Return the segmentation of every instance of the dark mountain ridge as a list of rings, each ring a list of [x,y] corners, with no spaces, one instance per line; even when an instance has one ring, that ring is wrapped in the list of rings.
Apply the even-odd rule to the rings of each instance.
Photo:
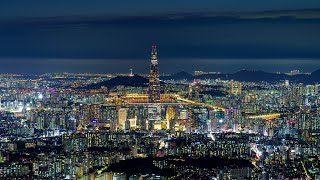
[[[202,79],[200,80],[209,79],[218,79],[231,80],[253,82],[265,82],[272,83],[286,80],[290,80],[290,82],[307,84],[316,83],[320,82],[320,69],[311,73],[310,75],[306,74],[289,75],[281,73],[280,74],[276,73],[265,72],[260,70],[258,71],[246,70],[242,70],[232,74],[207,74],[195,76],[188,73],[184,71],[173,74],[169,76],[161,76],[160,79],[163,80],[186,80],[191,81],[195,79]],[[122,86],[142,87],[146,87],[148,84],[148,79],[138,75],[132,77],[128,76],[118,76],[107,81],[105,81],[95,84],[90,85],[85,87],[85,89],[97,89],[103,86],[110,88],[110,89],[117,86],[124,85]]]
[[[282,73],[272,73],[259,70],[258,71],[248,70],[242,70],[235,73],[229,74],[206,74],[195,76],[188,73],[184,72],[177,73],[170,76],[166,76],[160,77],[160,79],[165,80],[173,79],[176,80],[180,80],[185,79],[189,80],[198,79],[218,79],[231,80],[231,79],[239,81],[261,82],[263,82],[262,81],[271,83],[274,82],[278,82],[282,80],[290,80],[291,82],[302,83],[315,83],[320,82],[320,69],[316,71],[315,71],[309,75],[308,74],[304,74],[290,75]]]
[[[101,82],[96,84],[92,84],[85,87],[85,89],[98,89],[102,87],[103,86],[107,87],[110,89],[117,86],[124,85],[122,86],[140,87],[147,86],[148,82],[148,79],[138,75],[135,75],[131,77],[129,76],[118,76],[106,81]]]
[[[182,79],[190,80],[194,79],[194,76],[193,75],[188,73],[184,71],[182,71],[177,73],[176,73],[169,76],[161,76],[160,79],[163,80],[172,80],[170,79],[177,80],[184,80]]]

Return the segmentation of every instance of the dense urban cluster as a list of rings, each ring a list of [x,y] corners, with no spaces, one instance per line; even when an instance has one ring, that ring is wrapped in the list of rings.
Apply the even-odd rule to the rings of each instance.
[[[218,79],[197,79],[197,76],[204,74],[223,74],[219,72],[195,72],[194,80],[180,79],[161,80],[159,73],[156,47],[153,46],[151,56],[150,75],[120,74],[72,74],[68,73],[37,75],[16,75],[8,74],[0,76],[0,179],[166,179],[184,179],[188,178],[201,179],[320,179],[320,84],[307,84],[297,83],[284,79],[274,83],[226,80]],[[90,85],[109,81],[120,76],[119,85],[90,88]],[[147,83],[138,86],[134,81],[136,77],[149,79]],[[121,79],[129,79],[132,85],[121,85]]]

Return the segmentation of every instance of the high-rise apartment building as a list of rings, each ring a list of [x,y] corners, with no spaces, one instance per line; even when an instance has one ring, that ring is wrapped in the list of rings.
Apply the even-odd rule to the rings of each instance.
[[[241,82],[235,81],[231,81],[230,84],[230,94],[239,95],[241,95],[241,89],[242,87]]]
[[[125,123],[127,119],[127,109],[125,108],[120,108],[118,114],[118,126],[117,126],[118,128],[116,129],[120,130],[124,130],[125,128]]]

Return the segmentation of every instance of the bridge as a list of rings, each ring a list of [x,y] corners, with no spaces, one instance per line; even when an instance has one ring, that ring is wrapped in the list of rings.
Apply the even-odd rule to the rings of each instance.
[[[148,100],[148,95],[146,94],[128,94],[122,97],[120,97],[124,100],[123,104],[134,105],[147,105],[145,106],[157,104],[162,105],[187,105],[200,106],[212,108],[217,110],[226,111],[226,108],[218,106],[213,105],[209,103],[203,103],[192,100],[185,98],[184,98],[177,94],[161,94],[161,99],[159,103],[149,103]],[[279,118],[281,114],[279,113],[270,113],[272,114],[267,114],[257,115],[247,116],[247,118],[252,119],[263,119],[265,120]]]
[[[202,103],[198,102],[183,98],[178,95],[176,96],[178,97],[176,97],[178,101],[186,102],[187,103],[198,106],[202,106],[209,107],[214,109],[218,109],[224,111],[225,111],[225,108],[223,107],[215,106],[211,104],[207,103]]]
[[[249,119],[263,119],[265,120],[278,118],[282,115],[280,113],[274,113],[270,114],[258,115],[248,116]]]
[[[202,103],[191,100],[184,98],[179,95],[175,94],[161,94],[161,99],[159,103],[157,103],[155,104],[164,105],[187,105],[202,106],[220,110],[225,112],[225,108],[223,107],[215,106],[211,104],[207,103]],[[148,100],[148,95],[146,94],[128,94],[123,97],[122,97],[125,103],[125,104],[134,105],[154,105],[155,103],[149,103]]]

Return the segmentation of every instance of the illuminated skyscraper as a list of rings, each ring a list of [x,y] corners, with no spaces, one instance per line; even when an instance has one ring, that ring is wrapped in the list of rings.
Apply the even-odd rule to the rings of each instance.
[[[172,106],[169,106],[166,111],[167,128],[168,129],[170,129],[174,131],[175,123],[178,118],[178,115],[176,107]]]
[[[156,46],[152,46],[151,59],[150,71],[149,84],[149,93],[148,91],[149,98],[149,102],[153,103],[157,103],[160,102],[160,89],[159,72],[158,68],[157,51]]]
[[[117,124],[118,130],[124,130],[125,128],[125,123],[127,119],[127,109],[125,108],[121,108],[119,109],[118,122],[118,126]]]
[[[192,100],[196,101],[197,103],[199,100],[199,93],[201,84],[199,80],[194,80],[194,82],[193,83],[189,83],[189,99]]]
[[[231,81],[230,84],[230,94],[239,95],[241,95],[241,87],[242,89],[241,85],[241,82],[235,81]]]

